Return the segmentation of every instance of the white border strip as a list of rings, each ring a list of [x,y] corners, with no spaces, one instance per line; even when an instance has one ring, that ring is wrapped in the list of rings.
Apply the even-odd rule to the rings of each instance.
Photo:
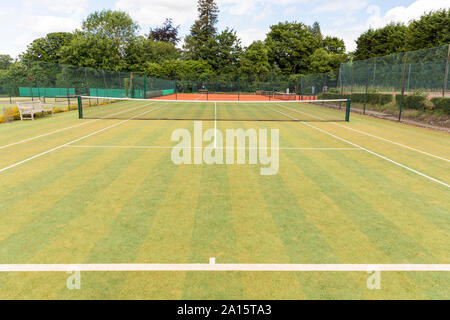
[[[64,147],[77,148],[109,148],[140,149],[184,149],[187,147],[167,146],[134,146],[100,145],[68,145]],[[326,147],[322,148],[318,147],[319,148],[311,147],[280,147],[275,150],[361,150],[361,148],[332,148]],[[271,147],[227,147],[215,147],[215,149],[220,149],[227,150],[225,149],[242,150],[265,150],[263,149],[271,150]],[[190,149],[205,149],[208,147],[200,147],[192,146],[186,148]]]
[[[238,271],[255,272],[259,271],[282,272],[357,272],[378,271],[401,272],[450,272],[450,264],[216,264],[213,259],[209,264],[4,264],[0,265],[0,272],[57,272],[80,271],[114,272],[155,271],[213,271],[217,272],[232,271]]]
[[[407,170],[433,181],[449,188],[450,188],[450,185],[444,182],[429,176],[425,174],[393,160],[363,147],[362,147],[355,143],[349,141],[345,139],[331,133],[327,131],[310,124],[302,121],[300,123],[310,127],[335,138],[341,141],[345,142],[369,153],[401,167]],[[277,112],[285,116],[295,120],[299,120],[292,116],[275,109],[271,108],[267,106],[267,108],[271,109],[272,111]]]

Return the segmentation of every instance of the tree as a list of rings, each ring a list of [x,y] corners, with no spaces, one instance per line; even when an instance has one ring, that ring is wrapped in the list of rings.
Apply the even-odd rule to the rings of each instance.
[[[206,60],[212,53],[211,48],[214,44],[214,38],[217,33],[216,25],[218,20],[218,13],[219,11],[217,5],[214,0],[199,0],[197,9],[199,14],[199,16],[190,29],[190,34],[185,39],[185,43],[183,47],[184,48],[186,57],[192,59],[201,59]]]
[[[20,58],[24,61],[43,61],[51,63],[59,63],[61,57],[60,52],[61,47],[67,45],[73,38],[73,34],[65,32],[56,32],[54,33],[48,33],[45,37],[36,39],[27,46],[27,50],[25,52]]]
[[[13,60],[11,56],[6,54],[0,54],[0,70],[7,70],[13,62]]]
[[[319,22],[315,21],[317,22],[314,22],[311,28],[311,30],[314,36],[321,42],[323,38]]]
[[[422,16],[417,20],[411,21],[408,29],[407,42],[406,46],[408,50],[416,50],[424,48],[435,47],[450,43],[450,9],[444,9],[433,12],[430,12]]]
[[[215,37],[212,46],[212,50],[213,54],[206,60],[213,68],[219,74],[236,73],[239,67],[240,57],[242,53],[242,49],[240,39],[236,35],[236,31],[227,28]]]
[[[245,74],[250,75],[263,76],[268,74],[270,70],[270,67],[268,55],[268,50],[265,45],[262,41],[255,41],[242,53],[240,64],[241,72]]]
[[[162,27],[158,27],[154,29],[150,29],[149,38],[156,41],[171,42],[175,44],[176,44],[181,40],[178,36],[179,28],[181,26],[173,26],[173,22],[171,18],[167,18],[164,22]]]
[[[309,69],[309,73],[322,73],[329,72],[335,70],[339,67],[341,62],[338,58],[336,54],[331,53],[327,52],[324,48],[318,48],[311,56]]]
[[[139,27],[126,12],[109,10],[105,10],[101,11],[97,11],[89,15],[82,23],[82,30],[91,35],[97,36],[100,38],[117,40],[122,44],[126,42],[130,39],[136,36],[136,32],[138,31]]]
[[[265,42],[269,53],[269,62],[271,65],[276,64],[281,68],[282,72],[286,74],[295,73],[305,73],[308,69],[310,57],[315,50],[319,47],[319,40],[313,33],[311,28],[302,23],[294,22],[285,22],[270,26],[270,31],[267,35]]]
[[[356,60],[366,59],[378,56],[382,56],[400,52],[406,51],[406,40],[408,32],[408,27],[400,23],[396,24],[392,23],[380,29],[371,29],[360,35],[356,41],[357,48],[354,54]]]
[[[83,66],[111,70],[129,70],[126,61],[126,49],[129,43],[135,39],[138,26],[127,13],[121,11],[103,10],[103,11],[91,13],[82,24],[82,31],[75,32],[73,39],[66,45],[61,48],[60,52],[61,58],[61,62],[78,66]]]
[[[341,39],[334,37],[333,37],[328,36],[323,39],[322,43],[323,47],[327,52],[337,54],[344,54],[345,52],[346,47],[345,46],[345,42]]]
[[[156,41],[140,36],[129,41],[125,49],[125,60],[128,70],[137,71],[144,71],[145,67],[145,63],[149,62],[156,63],[161,63],[165,60],[174,60],[180,58],[180,51],[175,46],[173,42]]]
[[[123,55],[116,40],[98,35],[94,34],[89,34],[82,32],[77,32],[71,42],[67,45],[62,47],[60,51],[61,58],[60,62],[71,65],[87,67],[110,70],[123,70],[127,69]]]
[[[145,63],[145,67],[144,71],[151,77],[175,78],[175,77],[179,80],[181,80],[192,77],[193,75],[197,77],[200,75],[213,74],[212,70],[209,64],[204,61],[200,60],[165,60],[160,63],[149,62]]]

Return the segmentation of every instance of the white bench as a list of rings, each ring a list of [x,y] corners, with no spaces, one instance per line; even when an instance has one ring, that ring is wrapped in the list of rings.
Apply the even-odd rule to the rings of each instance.
[[[45,104],[38,100],[36,101],[16,102],[19,110],[21,121],[25,119],[29,119],[34,120],[34,114],[42,113],[43,116],[45,111],[46,112],[51,112],[52,116],[53,114],[53,104]],[[29,115],[29,117],[24,117],[25,115]]]

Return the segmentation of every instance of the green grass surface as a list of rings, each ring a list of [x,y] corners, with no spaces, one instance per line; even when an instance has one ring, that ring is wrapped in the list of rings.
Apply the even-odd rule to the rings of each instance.
[[[273,263],[450,264],[450,197],[449,188],[362,150],[280,150],[280,167],[277,176],[260,176],[260,165],[176,165],[170,160],[171,149],[83,148],[63,147],[0,173],[0,264],[101,263],[208,263],[210,257],[215,257],[217,263]],[[80,290],[66,289],[67,272],[10,273],[0,273],[0,299],[113,299],[343,299],[450,299],[450,274],[442,272],[382,272],[381,290],[367,290],[365,272],[82,272]],[[280,129],[280,147],[344,148],[354,147],[317,129],[323,130],[446,183],[450,183],[449,162],[366,135],[362,132],[388,139],[446,159],[450,158],[450,138],[447,134],[352,114],[351,123],[310,123],[314,128],[303,123],[281,122],[217,122],[218,129]],[[0,124],[0,170],[26,159],[117,123],[122,120],[77,120],[77,112],[66,112],[34,121]],[[173,130],[180,128],[192,129],[193,121],[136,121],[125,122],[74,143],[79,146],[174,146],[170,138]],[[57,130],[61,130],[56,133],[4,148],[2,146]],[[252,110],[227,110],[252,116]],[[214,126],[214,122],[203,122],[204,130]],[[306,109],[302,111],[318,116],[321,112]],[[286,112],[281,105],[275,109]]]

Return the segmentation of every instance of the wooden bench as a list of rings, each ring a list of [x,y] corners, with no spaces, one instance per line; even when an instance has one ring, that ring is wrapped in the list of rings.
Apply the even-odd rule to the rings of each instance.
[[[17,106],[19,110],[21,121],[28,119],[34,120],[34,115],[40,113],[44,114],[45,112],[49,112],[53,115],[54,111],[53,108],[53,104],[45,104],[38,100],[38,101],[17,102]],[[25,117],[23,116],[27,115],[30,117]]]

